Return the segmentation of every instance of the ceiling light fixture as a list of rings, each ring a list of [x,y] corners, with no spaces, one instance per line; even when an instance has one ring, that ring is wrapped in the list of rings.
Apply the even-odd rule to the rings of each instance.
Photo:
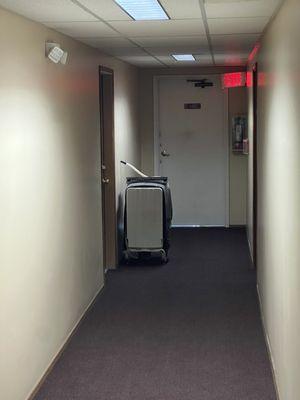
[[[135,20],[166,20],[170,19],[166,12],[158,0],[114,0],[129,16]]]
[[[175,54],[171,56],[177,61],[195,61],[195,57],[191,54]]]

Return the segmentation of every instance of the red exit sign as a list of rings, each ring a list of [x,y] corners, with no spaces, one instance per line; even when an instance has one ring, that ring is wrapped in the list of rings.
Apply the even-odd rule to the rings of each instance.
[[[222,85],[224,89],[227,88],[241,87],[246,86],[246,73],[244,72],[236,72],[234,73],[229,73],[223,74],[222,79]]]

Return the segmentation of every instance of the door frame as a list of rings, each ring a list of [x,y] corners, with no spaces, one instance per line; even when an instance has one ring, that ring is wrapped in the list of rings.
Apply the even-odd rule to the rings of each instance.
[[[253,256],[253,264],[254,268],[257,268],[257,239],[258,217],[258,175],[257,154],[257,150],[258,118],[257,114],[258,108],[258,63],[255,63],[252,68],[253,86],[253,200],[252,198],[253,204],[253,222],[252,220],[253,228],[253,250],[252,248]]]
[[[160,140],[161,132],[160,134],[159,113],[160,106],[159,99],[159,81],[162,79],[198,79],[207,76],[222,76],[219,74],[207,74],[188,75],[157,75],[153,77],[153,98],[154,128],[154,139],[153,143],[154,149],[154,175],[159,175],[160,165]],[[226,146],[225,157],[226,170],[225,195],[225,208],[226,212],[225,219],[225,227],[229,228],[230,224],[230,190],[229,192],[230,185],[229,166],[230,157],[229,150],[230,152],[229,119],[228,113],[229,111],[229,102],[228,89],[224,89],[224,104],[223,123],[224,129],[223,134],[224,146]],[[199,227],[194,225],[193,225],[193,227]]]
[[[108,269],[117,267],[117,220],[116,197],[116,179],[115,156],[115,141],[114,118],[114,102],[115,98],[114,89],[114,71],[111,69],[104,66],[100,65],[98,69],[99,81],[99,104],[100,126],[100,158],[101,163],[100,167],[101,175],[101,183],[102,227],[102,237],[103,259],[103,265],[104,273],[106,273]],[[107,246],[106,246],[108,239],[111,240],[106,233],[107,229],[106,224],[106,210],[105,193],[103,180],[104,140],[103,111],[103,102],[101,80],[101,75],[108,74],[112,76],[112,110],[111,112],[112,116],[110,137],[113,156],[110,176],[112,188],[112,193],[111,200],[114,205],[113,209],[110,209],[111,215],[113,222],[113,229],[115,233],[113,237],[114,243],[112,247],[112,254],[110,254],[109,259],[113,260],[112,265],[108,265],[106,250]]]

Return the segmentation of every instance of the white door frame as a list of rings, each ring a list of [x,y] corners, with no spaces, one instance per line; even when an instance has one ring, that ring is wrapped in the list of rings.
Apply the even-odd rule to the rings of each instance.
[[[197,79],[202,78],[206,76],[216,75],[220,76],[220,74],[205,74],[201,75],[197,74],[198,75],[158,75],[153,77],[153,95],[154,103],[153,107],[154,113],[154,143],[153,141],[154,149],[154,175],[160,175],[160,137],[161,135],[159,129],[160,126],[159,121],[159,111],[160,107],[159,100],[159,81],[162,79]],[[230,194],[229,190],[230,186],[229,165],[229,153],[230,149],[228,111],[229,102],[228,99],[228,89],[224,89],[224,110],[223,123],[224,129],[223,134],[224,146],[226,146],[226,161],[226,173],[225,196],[225,200],[226,202],[225,207],[226,211],[225,220],[225,226],[229,228],[230,214]]]

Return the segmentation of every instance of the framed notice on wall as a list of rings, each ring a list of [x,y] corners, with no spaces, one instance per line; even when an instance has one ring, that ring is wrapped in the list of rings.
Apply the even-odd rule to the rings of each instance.
[[[247,138],[247,117],[244,115],[237,115],[239,116],[234,116],[232,120],[232,152],[240,154],[244,154],[244,142]]]

